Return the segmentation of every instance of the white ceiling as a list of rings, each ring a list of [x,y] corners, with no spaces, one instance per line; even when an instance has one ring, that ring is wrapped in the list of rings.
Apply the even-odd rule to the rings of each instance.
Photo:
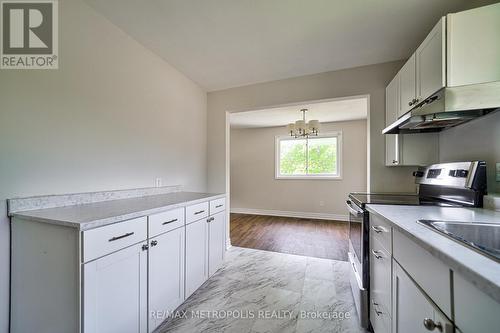
[[[353,99],[339,99],[327,101],[323,101],[311,102],[306,104],[282,106],[252,111],[233,113],[230,117],[230,123],[232,128],[248,128],[269,127],[284,126],[302,118],[302,114],[299,109],[308,108],[306,115],[307,121],[315,119],[323,123],[363,119],[367,118],[368,107],[366,98],[355,98]]]
[[[407,58],[442,14],[459,10],[477,1],[470,0],[216,0],[86,0],[90,5],[131,36],[157,54],[206,90],[210,91],[286,78]],[[477,2],[495,2],[485,0]]]

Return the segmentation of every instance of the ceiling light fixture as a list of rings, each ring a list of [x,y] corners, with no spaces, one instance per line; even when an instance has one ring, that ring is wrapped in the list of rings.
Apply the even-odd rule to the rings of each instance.
[[[306,113],[309,109],[302,109],[299,111],[303,113],[302,120],[298,120],[294,123],[287,124],[287,130],[290,135],[295,138],[303,137],[307,138],[310,136],[318,136],[320,128],[320,124],[318,120],[311,120],[308,122],[306,122]]]

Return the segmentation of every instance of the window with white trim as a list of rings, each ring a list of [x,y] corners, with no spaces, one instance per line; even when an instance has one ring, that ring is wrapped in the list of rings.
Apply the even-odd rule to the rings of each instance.
[[[299,179],[308,178],[317,178],[321,179],[326,178],[341,179],[341,158],[342,132],[336,132],[308,138],[295,138],[288,136],[280,136],[276,137],[276,178],[280,179],[295,178]]]

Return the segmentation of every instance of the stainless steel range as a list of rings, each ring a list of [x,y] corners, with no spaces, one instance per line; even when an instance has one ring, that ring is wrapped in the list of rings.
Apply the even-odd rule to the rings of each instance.
[[[365,208],[367,204],[402,205],[427,205],[453,207],[482,207],[483,197],[486,193],[486,166],[484,161],[472,161],[470,162],[462,162],[435,164],[427,167],[422,167],[413,173],[415,177],[415,182],[419,185],[418,194],[372,193],[350,193],[346,202],[349,213],[349,260],[352,268],[350,277],[351,287],[362,327],[368,328],[369,323],[369,310],[368,306],[369,284],[369,230],[370,226],[369,215]]]

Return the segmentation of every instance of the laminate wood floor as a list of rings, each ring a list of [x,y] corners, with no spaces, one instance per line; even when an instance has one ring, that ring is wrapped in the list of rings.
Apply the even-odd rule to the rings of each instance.
[[[233,246],[314,257],[347,261],[348,243],[348,223],[339,221],[319,220],[281,217],[239,214],[231,214],[230,229],[231,242]]]

